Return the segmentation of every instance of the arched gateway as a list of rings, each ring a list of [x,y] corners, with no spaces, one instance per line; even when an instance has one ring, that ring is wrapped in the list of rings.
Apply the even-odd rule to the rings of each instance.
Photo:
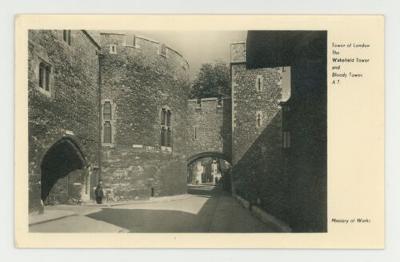
[[[187,164],[190,165],[194,162],[199,159],[208,157],[222,159],[228,162],[230,162],[231,161],[229,157],[225,154],[220,152],[213,152],[209,151],[211,152],[204,152],[196,154],[192,156],[187,159]]]
[[[66,176],[70,173],[75,170],[84,169],[87,165],[86,160],[82,152],[76,143],[69,138],[62,138],[52,145],[46,153],[43,158],[41,165],[41,199],[44,200],[47,198],[52,188],[60,178],[62,178]]]
[[[192,156],[187,159],[188,172],[187,181],[188,185],[211,184],[215,185],[222,182],[225,188],[230,188],[229,184],[230,182],[229,176],[230,162],[230,158],[226,155],[220,152],[215,152],[211,151],[209,152],[204,152],[196,154]]]

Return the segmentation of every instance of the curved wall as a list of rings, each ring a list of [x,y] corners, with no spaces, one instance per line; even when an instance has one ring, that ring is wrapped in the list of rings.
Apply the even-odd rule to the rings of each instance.
[[[101,33],[101,56],[100,61],[101,83],[101,103],[109,102],[112,106],[112,113],[110,121],[112,128],[111,142],[103,140],[102,178],[113,197],[127,199],[144,198],[152,196],[177,194],[186,192],[186,171],[187,111],[187,100],[189,89],[189,78],[187,61],[178,53],[169,47],[165,47],[165,55],[161,50],[164,45],[155,41],[136,36],[111,33]],[[171,112],[170,135],[170,146],[163,144],[161,139],[162,119],[161,113],[163,108]],[[106,122],[103,114],[102,125]],[[104,139],[104,127],[102,134]]]

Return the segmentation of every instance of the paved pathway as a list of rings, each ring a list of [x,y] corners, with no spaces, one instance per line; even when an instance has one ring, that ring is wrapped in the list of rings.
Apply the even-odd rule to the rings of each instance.
[[[220,189],[209,186],[195,186],[189,188],[190,195],[186,197],[164,200],[166,201],[145,201],[96,209],[92,207],[76,207],[72,206],[68,207],[64,206],[62,208],[76,209],[77,215],[31,226],[30,232],[143,232],[246,232],[276,232],[280,230],[272,223],[268,224],[263,223],[254,217],[235,200],[229,195]],[[87,208],[92,208],[89,212]]]

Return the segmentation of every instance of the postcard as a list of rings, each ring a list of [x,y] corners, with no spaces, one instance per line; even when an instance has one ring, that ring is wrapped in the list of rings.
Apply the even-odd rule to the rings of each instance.
[[[22,248],[330,248],[354,248],[377,249],[384,247],[384,17],[378,15],[36,15],[18,15],[16,19],[15,66],[15,222],[16,246]]]

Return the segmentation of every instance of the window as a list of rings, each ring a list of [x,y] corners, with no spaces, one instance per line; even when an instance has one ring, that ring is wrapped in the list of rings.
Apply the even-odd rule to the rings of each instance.
[[[220,97],[218,97],[217,103],[217,107],[222,107],[222,98]]]
[[[256,124],[257,128],[261,127],[262,123],[262,116],[261,112],[257,112],[256,119]]]
[[[132,37],[132,46],[136,47],[137,46],[136,43],[136,37],[134,34]]]
[[[164,107],[161,112],[161,125],[164,125],[165,124],[166,114],[166,110]]]
[[[165,127],[161,127],[161,146],[165,146],[166,144],[166,131]]]
[[[167,49],[165,44],[160,44],[160,49],[159,51],[160,55],[166,57],[167,55]]]
[[[67,43],[69,45],[71,45],[71,30],[63,30],[63,41]]]
[[[113,45],[110,45],[110,51],[109,49],[110,54],[117,54],[117,48],[115,44],[111,44]]]
[[[112,112],[111,103],[110,101],[106,101],[105,103],[104,101],[103,110],[103,120],[111,120],[112,118]]]
[[[261,75],[258,75],[256,79],[256,88],[257,92],[260,92],[262,90],[263,86],[263,79]]]
[[[195,141],[197,138],[197,129],[195,126],[193,129],[193,137]]]
[[[112,127],[110,121],[105,121],[103,125],[103,143],[112,143]]]
[[[168,147],[172,147],[172,133],[171,128],[168,128],[167,131],[167,139],[166,144]]]
[[[113,142],[112,134],[113,130],[113,119],[112,106],[112,102],[113,101],[107,100],[103,102],[102,111],[103,134],[103,143],[106,144],[112,144]]]
[[[171,125],[171,112],[172,111],[168,110],[166,116],[167,114],[167,126],[170,127]]]
[[[44,90],[48,92],[50,92],[50,79],[51,69],[50,65],[47,64],[43,62],[40,62],[39,67],[39,87]]]
[[[290,132],[288,131],[283,131],[283,148],[288,149],[286,148],[290,148],[291,144]]]
[[[201,109],[201,104],[202,106],[201,102],[201,98],[198,98],[197,101],[197,108],[200,109]]]
[[[172,114],[170,110],[166,108],[162,108],[161,113],[161,135],[160,133],[161,139],[161,146],[172,147],[172,130],[171,126],[172,120]]]

